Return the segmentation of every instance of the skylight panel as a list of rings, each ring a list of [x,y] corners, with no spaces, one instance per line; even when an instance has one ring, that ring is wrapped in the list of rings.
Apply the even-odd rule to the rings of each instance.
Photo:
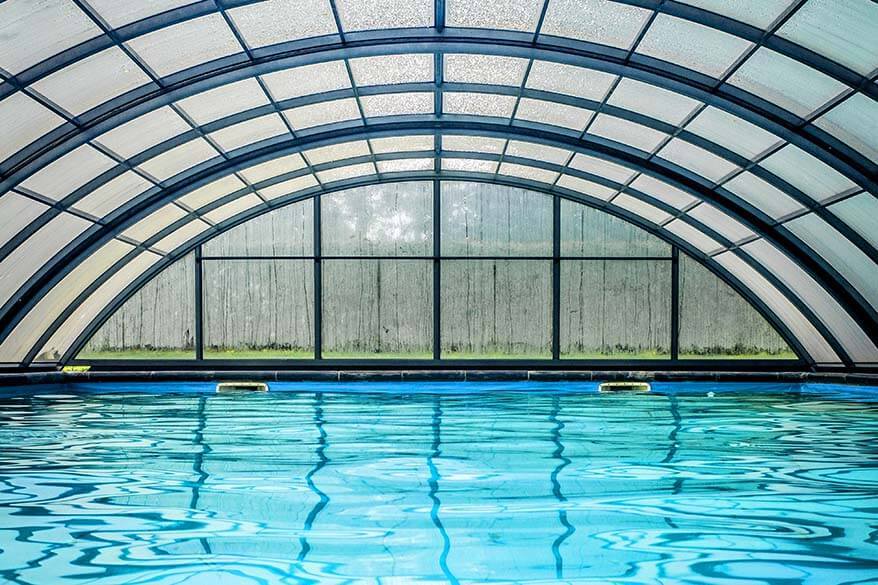
[[[605,0],[550,0],[541,31],[541,35],[549,35],[570,38],[625,49],[630,48],[651,14],[650,10]]]
[[[365,117],[371,117],[406,115],[429,114],[434,113],[434,94],[430,92],[417,92],[413,93],[378,94],[374,95],[361,96],[360,101]]]
[[[380,85],[406,83],[433,82],[433,55],[418,53],[402,53],[404,54],[356,58],[349,61],[354,81],[358,86]]]
[[[118,176],[102,185],[74,203],[72,207],[99,218],[103,218],[123,205],[134,199],[152,187],[154,184],[132,171],[126,171]]]
[[[657,156],[708,179],[710,181],[715,183],[739,168],[737,165],[700,147],[694,145],[684,140],[674,138],[658,151]]]
[[[447,114],[457,114],[509,118],[512,114],[517,99],[513,96],[481,93],[461,92],[445,92],[443,96],[443,112]]]
[[[593,111],[558,103],[527,98],[521,98],[515,115],[516,119],[524,120],[568,128],[579,132],[583,131],[594,113]]]
[[[617,76],[605,72],[553,62],[534,60],[527,79],[526,88],[557,93],[598,101],[602,101]]]
[[[122,157],[127,159],[167,140],[191,130],[191,126],[170,107],[163,107],[140,116],[99,136],[96,141]]]
[[[357,120],[361,121],[360,111],[354,98],[343,99],[316,103],[284,111],[283,114],[294,129],[298,130],[335,123]]]
[[[446,54],[444,58],[444,82],[521,86],[528,61],[526,59],[491,55],[461,54]]]
[[[53,162],[42,168],[23,182],[20,187],[37,193],[54,200],[59,201],[77,189],[108,170],[116,166],[116,162],[88,144],[84,144]]]
[[[589,129],[589,133],[624,144],[648,153],[652,152],[663,142],[667,139],[668,135],[657,130],[620,118],[603,114],[599,114]]]
[[[182,172],[190,169],[200,164],[219,156],[218,152],[206,141],[200,138],[185,143],[152,158],[140,164],[139,167],[160,181],[164,181]]]
[[[350,88],[351,84],[347,70],[343,61],[333,61],[324,63],[318,63],[270,73],[262,76],[263,81],[274,99],[278,101],[309,95]]]
[[[229,175],[199,188],[178,199],[180,203],[193,210],[197,210],[202,207],[209,204],[246,187],[246,185],[237,177],[233,175]]]
[[[171,10],[195,3],[198,0],[151,0],[147,1],[139,0],[89,0],[89,4],[111,27],[116,28]]]
[[[489,2],[474,2],[470,0],[446,0],[446,24],[450,27],[492,29],[500,29],[534,33],[538,23],[544,0],[493,0]]]
[[[269,104],[269,100],[255,79],[249,78],[237,82],[212,89],[181,100],[177,102],[181,109],[199,125],[203,125],[212,121],[237,113],[261,106]]]
[[[344,31],[349,32],[366,30],[429,27],[433,27],[433,0],[336,0],[335,5]]]
[[[292,41],[338,33],[329,0],[268,0],[265,1],[229,9],[228,14],[249,47],[256,48]]]
[[[286,135],[291,138],[287,128],[282,119],[276,113],[263,116],[235,124],[209,134],[210,138],[224,151],[228,153],[237,149],[260,141],[279,136]]]
[[[708,106],[686,125],[686,130],[703,137],[751,160],[778,144],[782,140],[777,136],[736,116],[714,107]]]
[[[0,100],[0,128],[3,128],[3,138],[0,142],[0,163],[40,137],[64,123],[64,119],[21,92],[18,92]]]
[[[244,178],[252,183],[258,183],[271,178],[290,172],[300,170],[306,166],[305,162],[300,153],[293,154],[273,159],[263,163],[249,167],[239,172]]]
[[[608,100],[608,104],[664,121],[676,126],[682,123],[702,103],[698,101],[680,94],[629,78],[622,78]]]

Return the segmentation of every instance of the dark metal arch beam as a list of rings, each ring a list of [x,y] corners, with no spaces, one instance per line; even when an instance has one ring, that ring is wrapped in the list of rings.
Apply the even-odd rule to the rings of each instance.
[[[71,246],[55,259],[53,271],[48,270],[28,283],[27,290],[16,296],[34,302],[43,296],[55,283],[99,246],[111,237],[166,202],[235,170],[303,149],[360,138],[418,133],[431,133],[438,127],[444,131],[471,132],[481,135],[505,137],[521,137],[535,141],[588,153],[638,168],[711,201],[724,210],[750,224],[756,232],[770,235],[770,230],[760,226],[742,210],[729,209],[727,202],[718,201],[713,193],[704,193],[702,187],[665,169],[632,159],[631,155],[600,144],[583,145],[572,138],[563,136],[546,136],[525,128],[481,124],[444,122],[440,125],[415,125],[403,131],[399,126],[339,129],[334,132],[258,149],[181,180],[179,184],[146,201],[141,201],[124,215],[98,229],[87,242]],[[843,284],[820,272],[820,266],[813,267],[816,260],[809,256],[804,258],[790,249],[790,243],[769,239],[774,244],[785,250],[819,282],[832,283],[836,289]],[[870,336],[875,338],[874,332],[868,329],[870,323],[849,299],[845,303],[844,290],[835,290],[827,286],[849,313],[855,316]],[[1,325],[5,331],[22,317],[27,304],[20,304],[11,312],[7,312]]]
[[[681,248],[704,264],[709,270],[739,293],[779,332],[782,337],[801,359],[809,354],[783,322],[779,320],[767,306],[728,271],[711,259],[707,258],[690,244],[673,235],[659,229],[637,216],[617,207],[609,206],[603,201],[562,189],[554,191],[536,183],[511,177],[489,178],[463,173],[443,178],[447,180],[459,180],[491,183],[523,188],[543,193],[549,196],[559,196],[602,211],[631,223],[671,244]],[[100,327],[120,306],[166,267],[184,256],[197,246],[243,223],[280,208],[321,195],[361,186],[390,182],[436,180],[435,176],[421,176],[411,175],[390,181],[382,180],[376,176],[349,180],[324,189],[312,190],[306,194],[295,194],[279,199],[275,205],[249,210],[218,225],[216,229],[192,239],[152,266],[128,286],[109,304],[101,312],[79,336],[61,358],[60,363],[68,363]],[[28,355],[25,363],[29,363],[57,329],[76,308],[71,306],[41,338]],[[85,299],[89,291],[85,292],[76,300],[77,305]]]

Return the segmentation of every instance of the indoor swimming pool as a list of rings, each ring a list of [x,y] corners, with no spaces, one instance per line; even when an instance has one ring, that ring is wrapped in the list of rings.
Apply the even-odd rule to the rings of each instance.
[[[595,383],[359,383],[272,384],[269,393],[215,393],[213,384],[112,384],[10,389],[0,391],[0,581],[12,583],[466,583],[471,582],[864,584],[878,579],[878,397],[873,388],[820,385],[655,383],[650,393],[600,394]]]

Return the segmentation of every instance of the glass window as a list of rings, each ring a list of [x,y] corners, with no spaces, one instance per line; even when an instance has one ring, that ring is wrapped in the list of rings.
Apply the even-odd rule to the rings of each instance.
[[[668,138],[667,134],[624,119],[604,114],[598,114],[588,132],[601,137],[624,144],[648,153],[652,152]]]
[[[686,125],[685,129],[707,139],[751,160],[770,149],[781,141],[779,137],[720,109],[708,106]]]
[[[324,357],[332,358],[432,358],[432,294],[433,266],[431,261],[413,260],[324,260],[323,265],[323,313],[322,328]]]
[[[841,2],[834,0],[810,0],[799,9],[777,32],[778,36],[785,38],[838,62],[863,75],[868,75],[878,69],[878,45],[874,41],[875,31],[878,26],[878,4],[869,0],[852,0]]]
[[[324,63],[318,63],[270,73],[262,76],[264,82],[273,98],[278,101],[309,95],[350,88],[351,84],[347,69],[343,61],[333,61]]]
[[[627,183],[637,172],[627,167],[598,158],[591,156],[577,153],[570,162],[569,166],[575,169],[614,181],[621,184]]]
[[[314,279],[312,262],[299,260],[227,260],[223,261],[205,260],[203,264],[204,318],[204,356],[208,359],[293,359],[314,357]]]
[[[130,23],[161,13],[193,3],[197,0],[151,0],[147,2],[136,0],[123,1],[115,0],[89,0],[89,3],[110,26],[118,28]]]
[[[0,248],[4,245],[24,228],[48,209],[47,205],[13,192],[8,192],[0,197]]]
[[[128,46],[134,50],[157,75],[163,77],[194,66],[243,51],[221,14],[209,14],[202,17],[186,21],[139,36],[127,42]]]
[[[751,204],[755,207],[774,219],[779,219],[788,215],[803,210],[803,206],[784,192],[768,183],[750,172],[743,172],[726,182],[723,187]]]
[[[625,221],[600,210],[566,200],[561,201],[561,255],[568,257],[586,257],[603,256],[616,257],[639,256],[670,256],[670,245],[657,237]]]
[[[185,205],[192,210],[196,210],[219,199],[246,187],[246,186],[236,175],[230,175],[205,185],[178,199],[178,202]]]
[[[465,54],[446,54],[444,58],[444,81],[447,82],[520,86],[528,63],[527,59],[489,55]]]
[[[181,173],[219,156],[218,152],[206,141],[200,138],[185,143],[162,153],[140,164],[138,167],[160,181],[164,181]]]
[[[503,29],[527,32],[534,32],[539,20],[544,0],[495,0],[491,2],[473,2],[469,0],[446,0],[446,24],[451,27],[495,29]]]
[[[116,166],[116,162],[88,144],[84,144],[42,168],[20,184],[22,188],[32,191],[56,201],[60,200],[108,170]]]
[[[244,222],[235,227],[220,234],[205,243],[203,247],[204,256],[313,256],[313,203],[310,199],[282,207]]]
[[[114,211],[124,204],[132,200],[155,185],[133,171],[127,171],[118,176],[92,191],[73,204],[74,208],[97,217],[102,218]]]
[[[96,141],[125,159],[129,158],[167,140],[191,130],[191,126],[170,107],[163,107],[138,117],[99,136]]]
[[[119,48],[112,47],[74,63],[34,83],[33,88],[40,93],[75,116],[79,115],[113,98],[151,81],[145,72],[139,67]]]
[[[869,193],[865,192],[831,205],[827,209],[840,218],[855,231],[878,249],[878,198]]]
[[[489,358],[547,358],[551,356],[551,262],[536,260],[473,260],[442,261],[440,290],[441,314],[441,354],[444,359]]]
[[[527,98],[521,98],[515,115],[516,119],[525,120],[567,128],[582,132],[594,113],[593,111],[563,104]]]
[[[447,114],[456,114],[497,117],[508,118],[512,116],[516,101],[514,96],[480,93],[456,92],[444,92],[443,97],[443,112]]]
[[[367,186],[321,196],[322,250],[324,255],[350,255],[354,256],[373,255],[397,256],[402,255],[429,256],[433,254],[432,223],[432,182],[423,181]]]
[[[545,61],[535,60],[528,75],[526,86],[529,89],[551,92],[574,96],[599,102],[604,98],[615,80],[616,76],[608,73],[564,64]]]
[[[365,117],[372,117],[403,115],[432,114],[434,110],[434,94],[430,92],[417,92],[415,93],[400,93],[363,96],[359,99]]]
[[[93,37],[99,36],[102,31],[92,20],[72,2],[35,2],[31,0],[12,0],[0,3],[0,36],[3,40],[0,50],[0,68],[14,75],[46,59]],[[51,31],[51,34],[34,34],[34,31]]]
[[[652,23],[647,32],[637,47],[636,52],[694,70],[714,78],[719,78],[753,45],[748,41],[703,25],[664,14],[659,14]]]
[[[359,86],[425,82],[433,82],[433,54],[403,54],[357,58],[349,60],[349,62],[354,82]]]
[[[444,181],[441,186],[442,231],[441,250],[443,255],[462,256],[552,256],[552,198],[541,193],[497,185]]]
[[[756,2],[730,2],[726,0],[680,0],[686,4],[698,7],[766,30],[778,17],[782,15],[789,6],[793,0],[760,0]]]
[[[270,114],[232,125],[209,134],[210,138],[224,151],[228,153],[242,147],[285,134],[291,137],[286,126],[277,114]]]
[[[679,323],[680,359],[795,359],[795,355],[784,340],[756,309],[727,284],[705,267],[685,254],[680,255]]]
[[[591,197],[593,197],[608,201],[616,194],[617,190],[597,183],[569,175],[562,175],[557,182],[557,186],[575,191]]]
[[[682,123],[700,105],[698,101],[680,94],[629,78],[622,78],[609,98],[608,104],[664,121],[676,126]]]
[[[258,183],[283,174],[296,171],[303,169],[306,165],[300,153],[295,153],[290,155],[279,157],[244,169],[238,172],[243,178],[252,183]]]
[[[758,50],[738,68],[728,80],[730,84],[737,86],[797,115],[804,118],[847,89],[847,86],[795,60],[763,47]]]
[[[642,8],[604,0],[548,0],[548,6],[540,34],[566,37],[626,49],[631,47],[652,12]]]
[[[653,359],[670,357],[671,325],[671,264],[667,261],[634,261],[566,260],[561,262],[561,296],[560,349],[563,359]]]
[[[183,111],[187,114],[199,125],[203,125],[215,120],[250,109],[269,104],[269,100],[257,81],[253,77],[194,95],[177,102]]]
[[[336,0],[335,4],[341,21],[341,25],[345,32],[367,30],[424,27],[433,27],[433,0]]]
[[[78,355],[77,359],[194,359],[194,281],[194,256],[190,254],[168,266],[117,309],[89,340]]]
[[[214,224],[218,224],[250,209],[264,205],[262,199],[255,194],[250,193],[237,198],[204,214],[202,216]]]
[[[270,200],[289,195],[318,186],[319,183],[314,175],[309,174],[259,189],[259,194],[266,199]]]
[[[349,121],[361,121],[360,111],[355,100],[351,98],[323,102],[291,109],[282,113],[295,130],[299,130],[334,123]]]
[[[0,127],[4,128],[4,138],[0,143],[0,163],[40,137],[64,123],[62,118],[21,92],[17,92],[8,97],[0,100]]]
[[[658,151],[657,156],[705,178],[714,183],[719,183],[722,179],[740,168],[736,165],[721,157],[681,139],[674,138]]]
[[[256,48],[294,40],[333,34],[338,33],[329,0],[270,0],[228,10],[228,13],[236,27],[250,47]]]
[[[854,183],[831,167],[797,147],[789,144],[760,162],[761,166],[773,173],[819,203],[857,187]]]
[[[402,152],[434,151],[434,136],[424,135],[422,136],[406,136],[370,139],[372,150],[375,154],[380,154]]]
[[[860,154],[878,164],[878,101],[868,97],[861,93],[856,93],[831,109],[815,121],[814,124],[852,147]]]

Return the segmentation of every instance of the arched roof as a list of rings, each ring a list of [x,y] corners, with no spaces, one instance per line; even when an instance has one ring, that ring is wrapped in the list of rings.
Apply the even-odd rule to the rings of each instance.
[[[155,0],[5,0],[0,9],[0,363],[28,363],[47,347],[64,356],[114,302],[196,244],[245,219],[302,197],[364,183],[410,179],[469,179],[518,185],[577,199],[633,221],[691,253],[769,312],[811,364],[878,365],[878,82],[878,4],[868,0],[754,0],[750,2],[629,0],[500,0],[491,2],[407,0]]]

